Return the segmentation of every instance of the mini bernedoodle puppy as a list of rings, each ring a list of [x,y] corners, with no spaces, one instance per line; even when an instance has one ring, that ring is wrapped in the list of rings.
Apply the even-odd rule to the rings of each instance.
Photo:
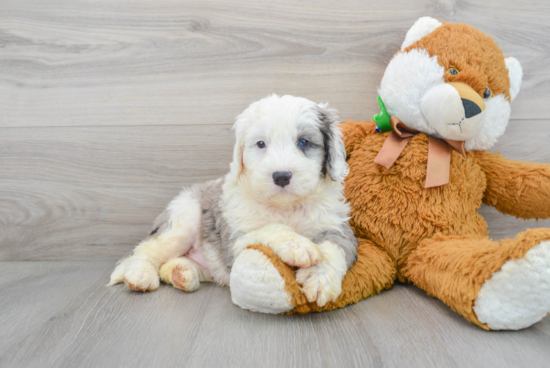
[[[335,110],[300,97],[272,95],[250,105],[237,119],[234,128],[236,140],[230,171],[225,177],[183,190],[156,220],[150,235],[137,246],[131,256],[122,260],[111,275],[110,285],[124,282],[130,289],[149,292],[158,288],[160,280],[188,292],[197,291],[200,282],[214,282],[223,286],[229,286],[231,267],[236,257],[248,245],[260,243],[271,248],[285,263],[298,268],[297,280],[308,300],[322,306],[340,296],[343,277],[356,260],[358,243],[348,223],[349,207],[343,195],[343,181],[348,172],[345,148],[337,125],[338,119]]]

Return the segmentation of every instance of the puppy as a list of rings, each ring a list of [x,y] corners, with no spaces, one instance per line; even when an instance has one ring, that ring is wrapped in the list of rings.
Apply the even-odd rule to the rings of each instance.
[[[241,251],[249,245],[260,243],[271,248],[285,263],[299,268],[296,278],[308,300],[322,306],[340,296],[343,276],[356,260],[358,243],[348,223],[349,207],[343,195],[343,181],[348,172],[345,148],[337,127],[338,119],[335,110],[300,97],[272,95],[250,105],[237,119],[233,128],[237,136],[230,171],[225,177],[183,190],[156,220],[149,236],[138,245],[131,256],[121,261],[112,274],[109,285],[124,282],[131,290],[150,291],[158,289],[160,280],[188,292],[197,291],[200,282],[214,282],[223,286],[229,286],[231,266]]]

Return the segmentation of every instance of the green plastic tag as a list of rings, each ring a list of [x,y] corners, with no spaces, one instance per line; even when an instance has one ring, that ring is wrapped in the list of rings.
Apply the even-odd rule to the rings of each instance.
[[[381,113],[377,114],[373,116],[373,120],[377,125],[379,128],[381,132],[389,131],[393,130],[393,129],[390,123],[390,117],[380,96],[379,95],[377,99],[380,107]]]

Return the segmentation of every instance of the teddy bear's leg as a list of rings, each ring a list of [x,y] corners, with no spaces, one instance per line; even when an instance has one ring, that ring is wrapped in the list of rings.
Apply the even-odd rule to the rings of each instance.
[[[275,254],[273,250],[267,247],[259,245],[253,245],[242,250],[238,255],[233,263],[230,275],[230,282],[231,298],[233,303],[244,309],[257,312],[270,313],[280,313],[287,312],[293,309],[294,305],[291,303],[293,296],[286,287],[287,282],[294,282],[294,273],[290,267],[282,262]]]
[[[503,329],[516,330],[528,327],[544,318],[550,311],[550,229],[531,229],[519,234],[516,238],[496,242],[486,238],[471,236],[446,236],[438,235],[421,243],[406,259],[401,270],[404,276],[416,285],[444,302],[471,322],[485,329]]]
[[[391,287],[396,277],[396,268],[392,260],[387,253],[368,240],[359,238],[358,257],[357,261],[346,274],[342,282],[342,292],[335,302],[329,302],[321,308],[315,302],[309,303],[301,290],[301,286],[297,283],[295,270],[283,262],[270,248],[259,245],[250,246],[242,251],[236,259],[232,268],[230,282],[231,294],[233,302],[242,308],[267,313],[281,313],[285,312],[302,313],[337,309],[359,301],[365,298],[376,294],[383,290]]]
[[[187,257],[177,257],[171,259],[160,267],[159,274],[161,280],[166,283],[172,285],[176,288],[188,292],[196,291],[199,287],[201,282],[211,282],[212,278],[208,271]]]

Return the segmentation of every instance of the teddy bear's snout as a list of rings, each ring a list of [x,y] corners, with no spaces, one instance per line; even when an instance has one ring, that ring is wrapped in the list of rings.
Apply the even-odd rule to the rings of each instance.
[[[465,118],[467,119],[482,113],[486,108],[484,100],[481,97],[473,88],[468,85],[464,83],[458,82],[451,82],[446,84],[448,84],[454,88],[458,93],[461,99],[465,114]]]
[[[443,83],[432,88],[427,92],[421,102],[421,110],[425,119],[431,127],[435,129],[442,138],[454,140],[463,141],[470,139],[476,135],[483,125],[484,113],[486,106],[481,96],[474,91],[470,86],[463,83],[450,82],[452,83]]]
[[[470,118],[481,113],[482,111],[480,107],[476,104],[473,101],[462,98],[462,104],[464,108],[466,118]]]

